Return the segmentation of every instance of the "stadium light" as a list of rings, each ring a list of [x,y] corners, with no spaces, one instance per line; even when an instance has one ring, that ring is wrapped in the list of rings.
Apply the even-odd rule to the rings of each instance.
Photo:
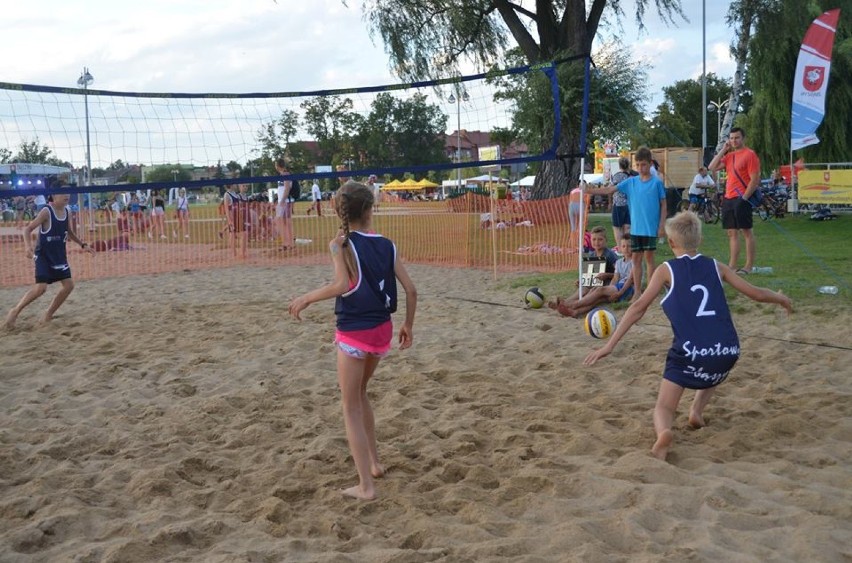
[[[726,99],[728,100],[716,102],[711,100],[708,104],[706,108],[708,112],[717,112],[717,147],[721,140],[721,119],[722,109],[730,103],[730,99]]]
[[[91,170],[90,131],[89,129],[88,98],[87,90],[88,86],[92,84],[94,80],[87,67],[83,67],[83,71],[77,81],[77,85],[83,88],[84,92],[85,123],[86,129],[86,160],[87,166],[85,178],[85,185],[90,186]],[[94,212],[92,208],[92,202],[91,193],[87,193],[88,204],[90,213],[90,230],[94,230]]]
[[[451,93],[448,99],[449,104],[457,104],[457,135],[456,158],[457,163],[461,163],[461,140],[460,117],[461,102],[468,102],[470,98],[466,90],[462,89],[458,99]],[[457,166],[457,189],[461,190],[461,168]]]

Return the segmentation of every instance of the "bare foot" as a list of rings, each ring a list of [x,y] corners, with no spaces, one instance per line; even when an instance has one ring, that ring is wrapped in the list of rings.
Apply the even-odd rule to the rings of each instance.
[[[689,415],[688,422],[690,426],[695,429],[700,429],[706,425],[702,415],[694,413],[695,412],[690,411]]]
[[[557,297],[555,300],[551,300],[547,302],[547,306],[552,309],[557,310],[560,305],[561,305],[563,301],[561,297]]]
[[[666,458],[669,448],[673,441],[673,432],[670,430],[664,430],[659,435],[651,451],[652,455],[657,458],[664,461]]]
[[[17,317],[17,313],[13,308],[7,315],[5,320],[4,327],[8,330],[14,329]]]
[[[557,310],[561,315],[566,317],[577,318],[577,313],[563,302],[558,305]]]
[[[360,485],[357,485],[346,489],[342,489],[341,492],[343,495],[351,497],[362,500],[373,500],[376,498],[375,491],[371,489],[367,490],[362,489]]]
[[[371,470],[371,475],[375,478],[380,478],[384,476],[386,472],[385,467],[377,463],[372,465]]]

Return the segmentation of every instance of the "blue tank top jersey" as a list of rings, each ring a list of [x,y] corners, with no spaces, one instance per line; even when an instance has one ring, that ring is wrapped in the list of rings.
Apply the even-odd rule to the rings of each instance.
[[[345,331],[370,329],[390,320],[391,314],[397,310],[397,290],[395,272],[396,247],[390,240],[379,235],[350,232],[349,243],[355,254],[358,274],[354,287],[336,299],[335,308],[338,330]]]
[[[739,356],[739,341],[726,300],[722,283],[715,260],[699,255],[693,257],[685,256],[667,261],[665,265],[670,269],[672,284],[660,303],[670,321],[674,335],[672,345],[668,352],[664,377],[686,388],[699,389],[717,385],[725,379]]]
[[[38,242],[34,252],[37,279],[53,280],[70,277],[70,269],[67,258],[66,245],[68,226],[68,211],[66,207],[64,218],[58,218],[52,206],[46,206],[50,216],[49,226],[45,231],[43,227],[39,229]]]

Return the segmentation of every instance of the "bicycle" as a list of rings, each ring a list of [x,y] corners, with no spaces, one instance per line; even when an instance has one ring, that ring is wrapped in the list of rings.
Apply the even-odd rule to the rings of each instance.
[[[718,222],[720,218],[720,207],[716,199],[714,194],[708,191],[703,197],[700,197],[698,203],[692,203],[687,199],[682,200],[678,207],[678,211],[685,211],[689,210],[694,211],[706,224],[713,224]]]
[[[783,218],[786,212],[786,200],[778,196],[771,193],[764,193],[761,202],[755,209],[761,219],[765,221],[772,217]]]

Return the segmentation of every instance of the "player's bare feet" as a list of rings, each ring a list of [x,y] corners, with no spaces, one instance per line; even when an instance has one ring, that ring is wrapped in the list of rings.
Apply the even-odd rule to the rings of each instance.
[[[343,495],[351,497],[362,500],[374,500],[376,497],[374,489],[364,490],[360,485],[357,485],[346,489],[342,489],[341,492]]]
[[[373,464],[371,467],[371,475],[375,478],[380,478],[384,476],[386,472],[385,467],[380,464]]]
[[[702,415],[690,411],[688,421],[689,425],[694,429],[700,429],[706,425]]]
[[[651,450],[653,456],[661,460],[665,460],[669,449],[673,441],[673,432],[670,430],[664,430],[659,435],[654,445]]]
[[[557,310],[562,303],[562,301],[563,301],[561,297],[557,297],[555,300],[551,300],[547,302],[547,306],[552,309]]]
[[[14,329],[17,317],[17,311],[13,309],[7,315],[5,319],[4,326],[8,331]]]

